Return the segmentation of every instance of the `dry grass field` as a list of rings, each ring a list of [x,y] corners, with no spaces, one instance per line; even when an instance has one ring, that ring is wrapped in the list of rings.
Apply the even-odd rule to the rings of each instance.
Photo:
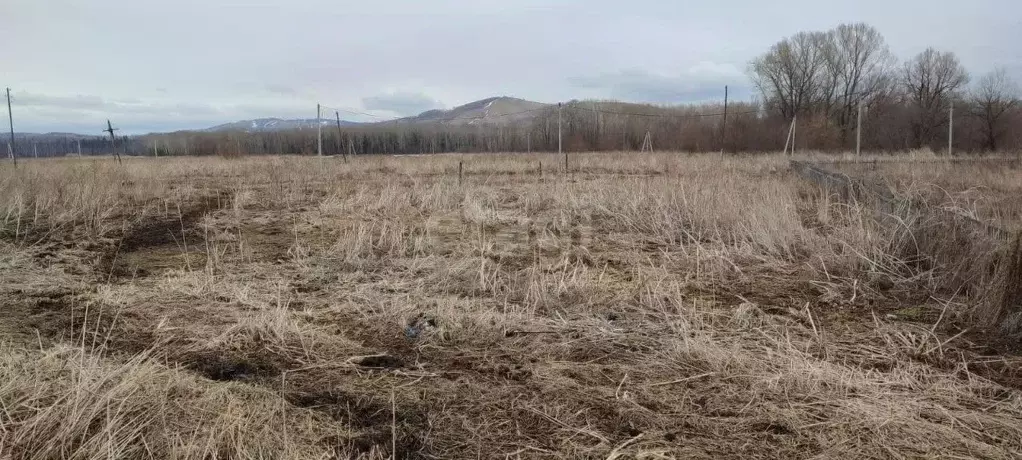
[[[341,159],[307,157],[127,159],[122,167],[110,159],[27,161],[0,172],[0,459],[172,458],[176,459],[479,458],[1017,458],[1022,455],[1022,366],[1015,339],[976,324],[973,311],[989,296],[980,286],[993,275],[973,261],[993,259],[1004,244],[982,234],[946,237],[904,218],[892,226],[865,205],[843,202],[792,173],[784,156],[720,157],[633,153],[572,155],[572,174],[564,174],[562,158],[550,155],[448,155]],[[966,166],[884,166],[874,171],[905,187],[933,187],[974,197],[976,216],[1016,220],[1019,213],[997,197],[1018,196],[1019,170]]]
[[[1022,230],[1022,157],[983,158],[963,163],[952,163],[931,159],[923,159],[913,162],[878,162],[877,166],[866,164],[843,164],[839,169],[844,172],[887,184],[905,196],[924,200],[932,205],[947,209],[1012,230]]]

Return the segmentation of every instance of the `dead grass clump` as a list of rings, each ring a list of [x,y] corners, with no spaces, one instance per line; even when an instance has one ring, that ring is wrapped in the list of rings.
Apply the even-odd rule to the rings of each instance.
[[[374,260],[378,261],[428,255],[431,249],[431,236],[426,229],[416,228],[410,228],[399,222],[384,220],[380,220],[373,222],[359,222],[341,230],[335,242],[328,251],[327,255],[339,257],[345,263],[357,266],[365,260]]]
[[[266,390],[238,385],[224,386],[204,382],[183,371],[164,368],[144,354],[125,360],[110,360],[74,348],[58,347],[44,352],[5,349],[0,360],[0,399],[3,409],[0,413],[0,452],[7,458],[196,458],[322,458],[333,454],[334,447],[324,440],[346,438],[350,432],[312,413],[281,404],[277,395]]]
[[[1022,233],[1020,233],[1006,249],[998,262],[996,271],[989,284],[991,291],[989,296],[975,311],[976,318],[981,325],[988,327],[1000,327],[1005,334],[1015,335],[1022,331]]]

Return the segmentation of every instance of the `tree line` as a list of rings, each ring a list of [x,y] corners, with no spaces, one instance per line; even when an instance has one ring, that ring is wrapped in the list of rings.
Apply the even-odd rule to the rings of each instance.
[[[871,135],[868,147],[873,149],[896,150],[928,147],[936,150],[945,145],[953,108],[957,108],[954,127],[957,148],[970,151],[1018,148],[1021,142],[1017,128],[1022,120],[1019,108],[1019,88],[1004,69],[996,69],[982,76],[970,87],[971,76],[953,52],[929,48],[901,63],[892,54],[883,36],[869,24],[843,24],[830,31],[801,32],[781,40],[749,64],[749,72],[767,110],[786,119],[799,118],[808,122],[811,148],[828,150],[849,148],[860,106],[872,125],[865,131]]]
[[[423,154],[453,152],[492,152],[557,151],[559,122],[562,148],[571,151],[597,151],[640,150],[648,133],[655,150],[748,152],[779,151],[785,143],[790,125],[796,123],[798,150],[843,151],[854,149],[860,110],[863,148],[872,151],[897,151],[926,148],[939,152],[946,148],[950,114],[954,110],[954,147],[957,153],[1022,149],[1022,108],[1019,87],[1004,69],[996,69],[973,80],[954,53],[930,48],[901,62],[892,54],[882,34],[869,24],[843,24],[830,31],[801,32],[782,39],[748,63],[749,78],[760,95],[750,102],[664,106],[608,101],[571,101],[560,107],[551,105],[523,121],[474,120],[470,123],[430,123],[390,122],[323,129],[323,154]],[[318,148],[315,128],[268,132],[177,132],[118,138],[116,148],[127,155],[192,155],[315,154]],[[42,157],[77,153],[74,140],[21,140],[18,144],[19,156],[26,156],[29,146]],[[111,153],[110,140],[99,137],[81,141],[83,155]]]

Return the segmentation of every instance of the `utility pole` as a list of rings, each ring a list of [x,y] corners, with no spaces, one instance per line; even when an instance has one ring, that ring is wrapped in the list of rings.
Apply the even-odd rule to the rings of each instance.
[[[796,118],[793,116],[793,120],[789,128],[789,129],[784,148],[783,153],[788,155],[788,148],[790,144],[792,146],[791,153],[793,156],[794,152],[794,134],[795,122]]]
[[[34,158],[38,158],[38,156],[37,143],[33,143],[33,156]]]
[[[566,151],[563,151],[562,144],[562,103],[558,102],[558,153],[563,153],[564,157],[565,173],[567,173],[569,168],[568,163],[568,156]]]
[[[342,140],[342,134],[339,115],[339,111],[335,111],[337,128],[338,134],[338,142],[337,140],[338,150],[341,150],[342,157],[345,163],[347,162],[347,156],[343,149]]]
[[[562,148],[562,103],[558,102],[558,152],[560,155],[563,151]],[[567,171],[567,157],[565,154],[565,171]]]
[[[322,133],[321,112],[321,108],[320,104],[317,104],[317,124],[318,152],[318,156],[323,156],[322,147]]]
[[[792,143],[792,155],[794,155],[797,146],[796,141],[797,116],[796,114],[793,118],[792,127],[792,131],[791,129],[792,135],[791,134]]]
[[[862,115],[862,104],[861,99],[858,103],[857,116],[856,146],[856,157],[861,156],[861,137]]]
[[[646,134],[645,134],[640,152],[646,152],[647,150],[651,153],[653,152],[653,148],[651,138],[651,131],[647,130]]]
[[[120,155],[117,150],[116,145],[114,131],[118,129],[113,128],[111,123],[108,118],[108,128],[103,132],[108,132],[110,136],[112,148],[115,155],[117,159],[119,164],[122,164]]]
[[[77,154],[79,158],[82,156],[81,151],[81,141],[79,138],[77,141]]]
[[[9,112],[10,134],[10,152],[11,158],[15,167],[17,166],[17,157],[15,151],[15,146],[13,124],[13,114],[11,109],[10,88],[6,88],[7,103]]]
[[[949,157],[952,155],[953,135],[954,115],[954,100],[952,99],[950,103],[949,114],[948,142],[947,153]]]
[[[724,107],[723,114],[723,119],[721,135],[721,157],[723,154],[726,149],[726,132],[727,120],[728,98],[728,87],[726,84],[725,89]]]

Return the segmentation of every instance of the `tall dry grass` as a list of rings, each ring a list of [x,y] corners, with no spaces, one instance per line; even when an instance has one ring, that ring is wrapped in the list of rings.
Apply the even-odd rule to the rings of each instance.
[[[4,238],[0,263],[14,274],[0,296],[27,304],[24,320],[48,303],[31,296],[47,283],[38,274],[65,267],[43,256],[56,241],[108,240],[100,251],[115,251],[124,235],[153,221],[174,223],[172,249],[188,244],[203,254],[203,265],[186,263],[139,278],[112,279],[107,273],[66,274],[51,281],[94,283],[95,290],[75,289],[67,312],[100,325],[100,348],[86,347],[53,333],[36,343],[10,345],[0,361],[0,458],[337,458],[356,457],[659,458],[740,456],[752,458],[864,456],[1013,458],[1022,453],[1022,399],[1009,382],[976,371],[981,366],[942,325],[971,310],[983,295],[954,288],[981,275],[981,265],[942,251],[952,240],[924,221],[880,219],[866,204],[846,203],[790,174],[783,156],[722,159],[717,155],[573,154],[568,173],[554,155],[482,155],[358,158],[346,164],[330,158],[128,159],[123,166],[90,162],[34,162],[0,173]],[[993,257],[995,249],[976,235],[957,235],[978,262]],[[183,230],[189,209],[200,209],[206,216]],[[107,309],[108,323],[89,316],[83,307]],[[907,305],[923,313],[907,322],[898,319]]]
[[[19,349],[5,345],[0,362],[0,427],[0,456],[7,458],[53,458],[76,459],[118,458],[185,459],[232,458],[319,458],[334,454],[329,448],[316,445],[322,437],[347,435],[341,428],[311,413],[292,409],[280,403],[279,396],[269,391],[249,386],[212,384],[181,369],[168,368],[145,354],[122,359],[108,357],[75,347],[59,346],[42,351]]]

